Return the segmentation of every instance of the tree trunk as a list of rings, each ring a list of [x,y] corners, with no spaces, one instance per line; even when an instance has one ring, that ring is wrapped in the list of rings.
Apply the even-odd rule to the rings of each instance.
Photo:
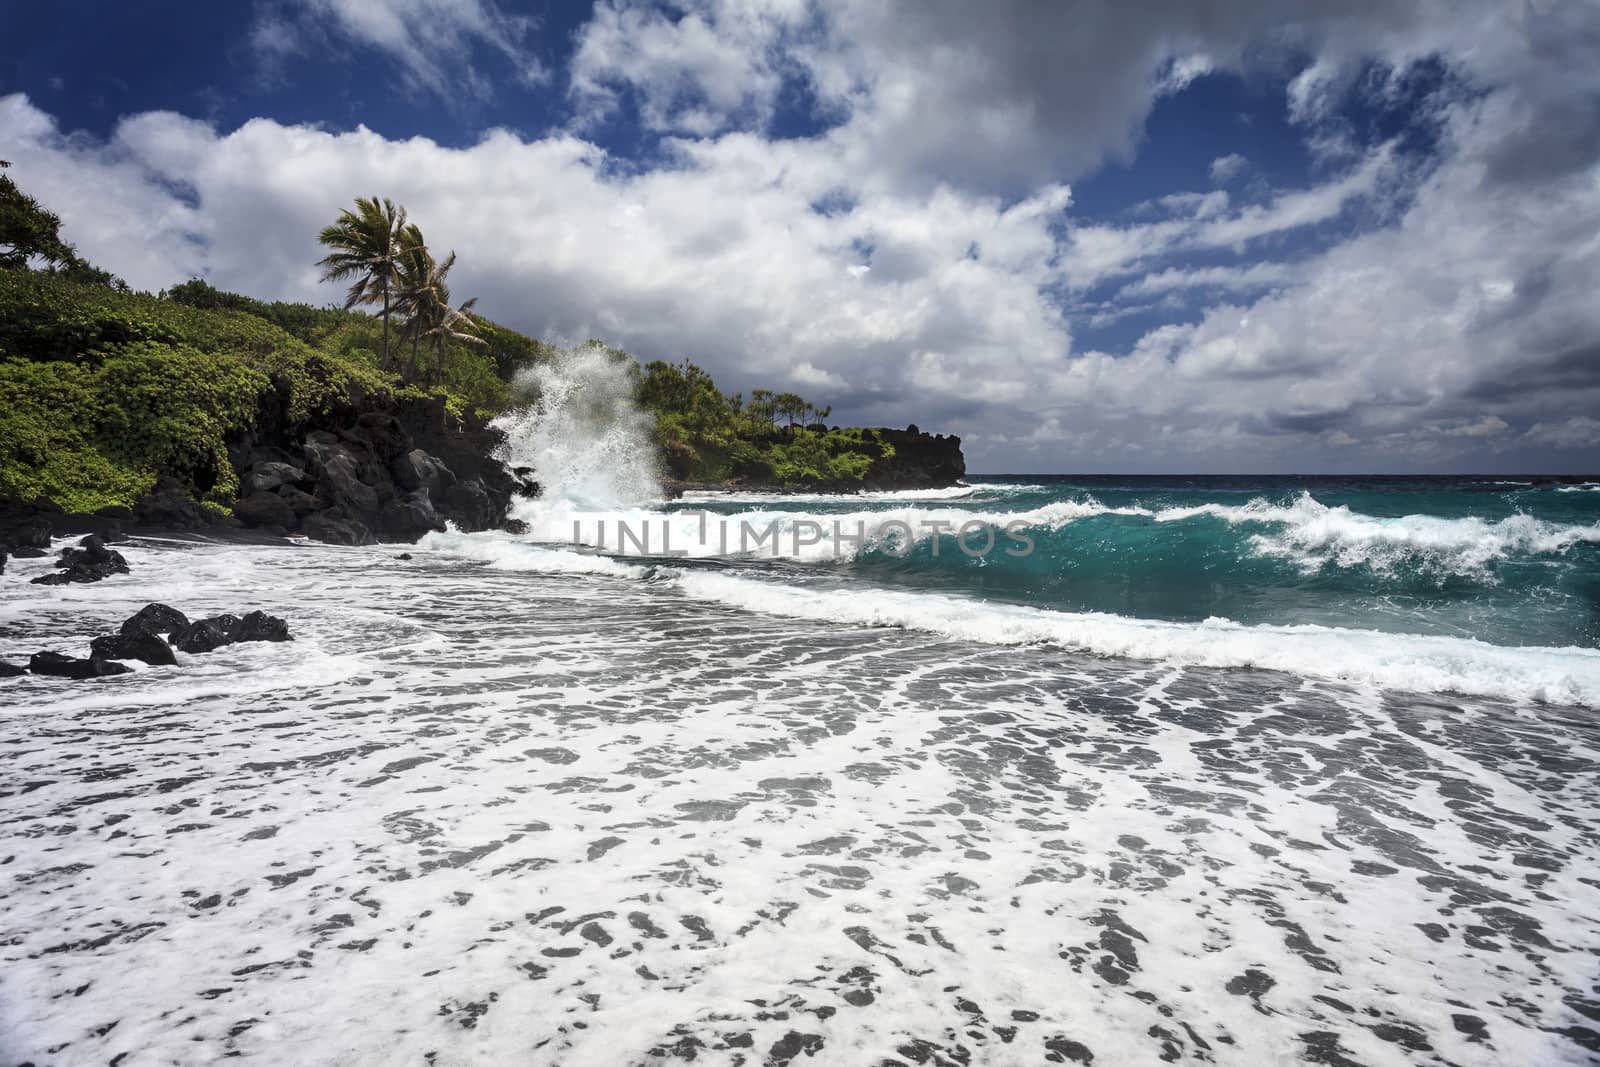
[[[389,288],[387,275],[385,275],[381,284],[383,300],[383,365],[386,370],[389,366],[390,354],[389,331]]]

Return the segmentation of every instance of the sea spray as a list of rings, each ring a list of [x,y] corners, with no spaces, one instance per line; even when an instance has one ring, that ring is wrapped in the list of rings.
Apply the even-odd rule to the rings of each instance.
[[[633,507],[661,496],[660,475],[649,415],[636,404],[634,363],[600,346],[587,344],[521,371],[512,387],[523,404],[495,423],[508,434],[501,456],[510,465],[531,467],[544,489],[542,498],[522,506],[518,517],[541,528],[570,513]]]

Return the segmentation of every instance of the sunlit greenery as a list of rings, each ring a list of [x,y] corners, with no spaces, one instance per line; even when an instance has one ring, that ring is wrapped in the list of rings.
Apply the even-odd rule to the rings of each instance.
[[[523,367],[557,357],[558,350],[472,313],[473,300],[453,307],[446,279],[456,256],[437,260],[403,208],[383,199],[359,200],[320,236],[329,253],[320,264],[326,278],[350,283],[345,308],[261,301],[192,279],[160,294],[139,293],[81,260],[59,234],[60,220],[0,175],[0,497],[47,498],[74,512],[133,503],[163,475],[177,478],[195,499],[231,507],[239,487],[228,446],[258,424],[266,404],[286,403],[290,436],[358,403],[439,395],[454,416],[489,418],[510,406],[510,383]],[[621,350],[609,350],[635,369],[639,400],[653,415],[668,471],[680,479],[792,485],[848,485],[861,480],[875,459],[894,454],[873,430],[827,428],[829,412],[794,394],[754,390],[749,398],[721,393],[707,373],[690,362],[636,364]]]
[[[536,342],[490,323],[497,347],[446,341],[433,357],[429,384],[413,384],[380,367],[381,323],[364,313],[280,303],[268,304],[192,281],[159,296],[76,282],[44,270],[0,269],[0,495],[31,499],[43,495],[74,512],[134,503],[163,473],[179,478],[195,498],[230,507],[237,491],[237,477],[227,457],[227,441],[255,423],[261,399],[282,383],[294,423],[305,423],[356,397],[443,394],[454,414],[494,415],[509,405],[509,388],[502,374],[550,353]]]
[[[893,456],[893,448],[874,431],[854,428],[829,428],[824,423],[831,409],[815,407],[796,394],[754,390],[748,400],[739,394],[723,395],[707,372],[690,362],[674,364],[656,360],[643,366],[638,389],[639,401],[655,415],[657,437],[670,473],[676,478],[694,481],[739,481],[785,485],[847,485],[861,481],[875,459]]]

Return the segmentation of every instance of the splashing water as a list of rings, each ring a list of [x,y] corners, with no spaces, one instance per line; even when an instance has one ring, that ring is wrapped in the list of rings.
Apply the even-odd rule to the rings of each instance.
[[[544,489],[543,499],[524,504],[517,517],[541,526],[563,514],[631,507],[660,497],[662,492],[649,416],[635,403],[631,360],[617,358],[599,345],[586,345],[519,372],[513,389],[529,402],[495,422],[508,435],[500,457],[510,465],[531,467]]]

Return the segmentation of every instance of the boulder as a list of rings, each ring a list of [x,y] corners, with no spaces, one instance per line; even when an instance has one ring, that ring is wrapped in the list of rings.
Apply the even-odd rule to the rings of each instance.
[[[445,490],[456,482],[456,477],[443,461],[420,449],[414,449],[397,458],[391,465],[391,472],[397,485],[408,493],[424,488],[433,496],[442,496]]]
[[[151,665],[174,665],[176,660],[171,647],[161,636],[150,632],[137,632],[130,634],[104,635],[91,641],[91,653],[95,657],[111,660],[138,660]]]
[[[419,488],[385,507],[379,517],[378,531],[387,539],[406,540],[415,540],[429,532],[445,529],[445,524],[436,513],[427,488]]]
[[[281,642],[293,640],[285,620],[257,610],[246,614],[238,623],[232,632],[235,641],[244,642],[256,641]]]
[[[332,435],[321,433],[312,433],[304,446],[310,470],[316,476],[317,496],[334,507],[342,507],[357,515],[370,514],[378,507],[378,492],[360,478],[360,465],[355,455],[341,443],[325,440]]]
[[[293,506],[282,496],[275,492],[262,490],[245,497],[237,502],[234,507],[235,516],[251,527],[280,527],[286,529],[292,528],[296,523],[297,517]]]
[[[2,546],[0,546],[0,575],[4,574],[8,556],[6,549]]]
[[[292,486],[285,485],[279,488],[278,495],[286,502],[293,513],[297,518],[321,509],[323,504],[309,493]]]
[[[128,573],[129,567],[121,554],[108,548],[99,535],[89,535],[81,540],[78,547],[63,549],[57,564],[58,572],[33,579],[33,584],[52,585],[96,582],[112,575]]]
[[[208,652],[234,642],[228,632],[240,621],[233,615],[222,615],[199,620],[172,634],[169,639],[173,647],[183,652],[195,654]]]
[[[33,674],[80,679],[84,679],[129,673],[131,669],[121,663],[97,657],[82,659],[48,651],[41,651],[30,658],[29,669]]]
[[[10,546],[14,555],[20,558],[37,558],[48,553],[52,537],[52,525],[49,520],[41,517],[32,517],[21,520],[0,534],[0,540]],[[22,550],[35,550],[27,554]]]
[[[376,538],[366,525],[340,508],[331,508],[307,516],[302,522],[302,530],[307,536],[317,540],[344,545],[366,545],[376,543]]]
[[[169,641],[179,650],[188,653],[205,653],[232,643],[258,641],[280,642],[292,640],[286,621],[259,611],[253,611],[242,617],[226,614],[201,619],[173,633]]]
[[[159,479],[154,490],[136,503],[133,508],[133,519],[140,526],[171,530],[188,530],[241,525],[235,519],[218,509],[196,503],[190,499],[184,487],[172,478],[164,477]]]
[[[284,486],[292,486],[308,481],[308,475],[304,470],[287,462],[256,462],[242,481],[241,494],[246,496],[254,494],[274,492]]]
[[[0,661],[0,678],[18,676],[27,673],[27,668],[4,661]]]
[[[447,517],[455,521],[460,528],[470,531],[487,529],[497,526],[504,513],[504,506],[498,506],[481,479],[475,478],[458,482],[447,490],[444,497]]]
[[[182,612],[165,604],[151,603],[123,622],[119,632],[124,636],[147,634],[166,635],[188,627],[190,622]]]

